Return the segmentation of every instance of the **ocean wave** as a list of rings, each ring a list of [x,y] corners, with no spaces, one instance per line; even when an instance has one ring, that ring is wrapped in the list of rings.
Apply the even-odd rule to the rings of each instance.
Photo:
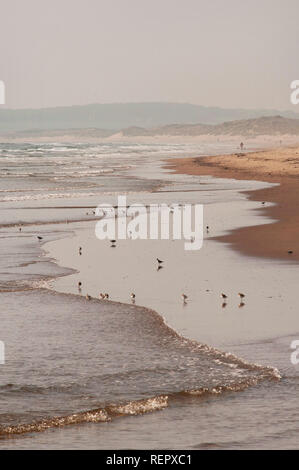
[[[92,196],[101,195],[104,193],[100,192],[72,192],[74,193],[68,192],[70,193],[50,193],[44,194],[46,193],[40,194],[42,193],[32,195],[12,196],[5,196],[1,198],[0,197],[0,202],[13,202],[17,201],[38,200],[54,199],[69,198],[83,198]]]
[[[41,432],[53,428],[62,427],[86,423],[95,423],[108,422],[120,417],[142,415],[162,410],[168,407],[171,403],[192,398],[204,399],[206,397],[219,396],[226,393],[231,393],[243,391],[249,387],[257,384],[263,379],[256,377],[252,377],[240,381],[230,385],[219,385],[209,388],[205,387],[197,389],[187,390],[183,390],[178,392],[154,396],[146,399],[137,400],[116,404],[112,403],[100,408],[77,412],[69,415],[63,416],[46,417],[42,420],[11,426],[4,426],[0,427],[0,437],[4,438],[13,435],[17,435],[34,432]]]
[[[281,375],[278,369],[271,366],[267,366],[247,361],[245,359],[241,358],[230,352],[224,352],[218,349],[191,339],[186,338],[168,325],[164,317],[155,311],[145,307],[140,307],[155,317],[168,331],[172,335],[179,340],[182,344],[187,345],[195,351],[203,352],[208,356],[212,357],[215,364],[224,365],[234,369],[240,367],[241,369],[259,373],[260,375],[259,380],[281,380]]]
[[[173,404],[175,406],[180,401],[199,399],[200,400],[210,397],[219,397],[225,394],[241,392],[264,381],[278,381],[281,377],[277,369],[273,367],[250,363],[228,352],[223,352],[209,346],[185,338],[166,325],[161,316],[155,311],[143,307],[129,306],[133,310],[141,311],[143,315],[147,314],[153,319],[157,321],[156,328],[160,325],[164,331],[165,337],[172,336],[179,348],[187,346],[191,352],[204,353],[204,357],[211,359],[210,367],[213,363],[224,365],[240,373],[236,375],[228,374],[212,385],[189,388],[175,391],[169,390],[159,394],[140,399],[109,403],[109,399],[105,399],[103,406],[86,410],[77,410],[72,413],[59,416],[44,416],[40,419],[27,422],[21,422],[14,425],[8,424],[0,426],[0,437],[4,438],[11,436],[34,432],[41,432],[49,429],[87,423],[95,423],[108,422],[126,416],[136,416],[159,411]],[[10,383],[5,384],[0,387],[0,396],[36,395],[46,396],[53,393],[72,395],[74,397],[78,395],[83,396],[88,392],[90,384],[86,382],[78,382],[52,384],[48,386],[41,386],[34,384],[27,384],[21,385]],[[110,374],[104,374],[90,377],[90,380],[103,382],[107,378],[107,386],[122,378],[124,383],[131,379],[135,381],[136,374],[154,373],[166,374],[166,368],[159,365],[151,369],[122,371]],[[78,297],[73,294],[52,294],[57,295],[64,295],[71,298]],[[92,299],[89,305],[94,302],[101,303],[99,299]],[[110,302],[110,305],[124,305],[116,302]]]

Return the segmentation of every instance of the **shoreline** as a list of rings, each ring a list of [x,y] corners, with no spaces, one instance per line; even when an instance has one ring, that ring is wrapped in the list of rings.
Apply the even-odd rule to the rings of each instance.
[[[179,144],[203,144],[211,143],[228,145],[235,144],[237,151],[240,142],[246,140],[247,146],[262,149],[280,145],[283,140],[284,145],[297,145],[299,138],[297,134],[253,134],[234,133],[210,134],[210,133],[195,135],[184,133],[173,134],[169,133],[160,133],[133,135],[127,134],[120,132],[116,132],[108,136],[96,136],[88,133],[88,128],[86,134],[78,133],[76,129],[67,129],[59,131],[55,130],[51,133],[43,132],[21,134],[0,133],[0,144],[14,143],[45,144],[55,144],[59,142],[61,144],[80,144],[84,143],[103,144],[134,144],[138,143],[147,144],[168,144],[172,143]]]
[[[75,271],[45,279],[45,287],[37,286],[35,292],[16,295],[8,293],[5,314],[8,319],[5,340],[10,346],[15,334],[10,322],[18,300],[14,328],[28,328],[22,338],[28,337],[34,324],[33,342],[24,342],[21,358],[34,356],[37,370],[43,370],[38,361],[43,356],[46,346],[43,335],[53,344],[50,357],[56,361],[50,373],[56,387],[62,365],[67,364],[66,374],[63,378],[63,388],[70,380],[70,387],[48,392],[48,388],[35,395],[35,400],[46,404],[49,396],[50,409],[62,409],[61,422],[66,425],[82,418],[86,428],[80,432],[79,446],[100,447],[106,448],[118,441],[120,447],[127,448],[131,443],[122,429],[131,427],[130,436],[138,437],[140,446],[158,447],[160,443],[155,439],[156,429],[169,429],[171,422],[180,418],[183,436],[190,435],[192,439],[183,441],[184,447],[201,446],[206,447],[206,432],[215,432],[215,419],[209,420],[209,416],[221,416],[217,423],[219,447],[231,447],[234,442],[239,446],[255,445],[249,440],[245,427],[243,441],[239,437],[239,422],[248,408],[247,416],[253,420],[250,428],[258,426],[251,411],[253,402],[264,410],[263,422],[269,423],[269,411],[276,399],[285,394],[287,404],[293,399],[293,389],[276,375],[278,370],[283,377],[287,364],[273,353],[274,339],[283,324],[282,334],[288,334],[296,320],[296,312],[286,310],[284,318],[273,307],[278,304],[275,294],[276,284],[271,281],[279,276],[284,280],[285,271],[271,263],[252,278],[253,262],[244,272],[240,271],[238,255],[221,245],[207,242],[204,249],[191,257],[182,250],[177,242],[144,247],[142,243],[118,242],[116,250],[110,250],[109,243],[99,245],[95,237],[92,221],[83,216],[79,223],[69,220],[70,207],[63,206],[61,226],[44,227],[44,235],[39,223],[23,231],[24,243],[16,230],[10,230],[15,236],[11,240],[43,253],[37,255],[37,271],[46,270],[49,274],[66,268]],[[115,375],[114,364],[122,366],[117,379],[125,377],[120,389],[125,391],[119,402],[122,415],[132,416],[134,409],[139,420],[117,420],[103,433],[85,419],[90,415],[93,421],[97,418],[98,405],[94,406],[93,396],[105,400],[99,391],[102,384],[104,392],[114,393]],[[56,417],[49,416],[49,421],[34,420],[35,424],[48,425],[58,432],[33,433],[30,445],[51,447],[63,446],[76,447],[78,430],[70,426],[62,427],[59,433]],[[222,384],[228,381],[243,383],[244,378],[247,390],[238,387],[228,398],[234,400],[235,411],[230,432],[225,417],[227,406],[226,391]],[[206,366],[203,359],[207,359],[208,377],[215,371],[215,382],[202,384],[206,391],[206,385],[213,390],[211,397],[221,395],[224,399],[195,400],[197,386],[205,377]],[[159,409],[160,386],[166,388],[172,401],[161,414],[153,413],[149,419],[146,412]],[[234,213],[230,201],[225,209],[237,223],[246,206],[253,206],[242,198],[237,201]],[[3,440],[4,447],[20,448],[28,446],[26,439]],[[191,374],[194,354],[190,347],[199,343],[203,347],[198,352],[203,355]],[[149,394],[149,401],[134,401],[129,383],[144,395]],[[259,277],[265,276],[269,284],[266,290],[255,292]],[[285,281],[288,291],[280,290],[281,298],[291,302],[289,276]],[[177,433],[173,433],[163,442],[163,446],[176,446]],[[246,305],[240,310],[237,294],[238,290],[246,293]],[[156,255],[167,261],[164,269],[156,271]],[[100,290],[110,293],[111,302],[96,299]],[[222,288],[230,297],[225,311],[220,298]],[[181,413],[181,406],[175,407],[178,398],[183,399],[188,415]],[[188,305],[183,305],[180,297],[182,288],[189,296]],[[127,369],[122,365],[120,357],[134,358]],[[267,429],[260,426],[260,441],[267,440]],[[216,211],[223,211],[223,199],[217,197],[216,205]],[[83,297],[78,298],[77,280],[82,280]],[[131,290],[137,294],[136,305],[129,305]],[[219,376],[217,371],[225,367],[224,361],[228,366],[228,375]],[[195,202],[199,196],[190,194],[178,196]],[[106,403],[114,402],[121,396],[116,388],[114,396]],[[268,377],[257,386],[256,377],[264,374]],[[157,394],[152,393],[152,381],[157,379]],[[202,419],[206,428],[199,434],[198,423]],[[183,389],[178,385],[185,370],[191,373],[182,379]],[[64,401],[71,403],[75,404],[73,409],[65,409]],[[36,240],[37,231],[45,237],[41,243]],[[39,354],[32,354],[33,347],[40,347]],[[54,248],[64,256],[52,256]],[[288,345],[279,343],[281,354]],[[76,410],[82,409],[81,394],[85,413],[79,414]],[[82,257],[78,255],[78,245],[83,247]],[[79,361],[77,355],[79,338],[81,347]],[[189,330],[196,333],[200,340],[188,334]],[[174,389],[184,390],[175,395],[170,392]],[[32,396],[25,392],[23,402]],[[258,307],[266,314],[261,319]],[[93,297],[88,301],[84,297],[87,293]],[[108,361],[113,357],[111,372]],[[77,387],[84,383],[83,393]],[[186,384],[190,384],[190,399],[188,391]],[[164,164],[161,157],[158,169]],[[142,356],[141,366],[136,361]],[[218,229],[214,224],[212,235]],[[148,444],[148,435],[154,436]],[[25,256],[22,245],[19,251]],[[170,382],[164,385],[169,374]],[[119,408],[113,407],[114,415]],[[149,389],[145,387],[148,377]],[[158,348],[153,348],[156,339]],[[263,400],[266,391],[268,400]],[[48,289],[52,279],[53,287]]]
[[[225,155],[173,159],[171,163],[167,162],[164,168],[172,170],[179,174],[199,175],[240,180],[258,180],[276,184],[276,186],[257,190],[243,191],[251,201],[261,201],[261,208],[257,209],[261,215],[275,220],[271,223],[234,229],[227,235],[215,237],[215,240],[229,244],[232,248],[245,255],[256,257],[275,259],[285,261],[299,261],[299,215],[298,211],[299,199],[299,147],[290,147],[256,152]]]

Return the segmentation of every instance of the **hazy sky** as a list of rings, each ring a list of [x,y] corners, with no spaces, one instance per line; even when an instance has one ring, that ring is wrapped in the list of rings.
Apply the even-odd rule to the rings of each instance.
[[[299,110],[290,103],[290,81],[299,78],[298,48],[299,44],[299,0],[0,0],[0,80],[5,80],[7,108],[50,106],[110,102],[170,101],[229,107],[261,107]]]

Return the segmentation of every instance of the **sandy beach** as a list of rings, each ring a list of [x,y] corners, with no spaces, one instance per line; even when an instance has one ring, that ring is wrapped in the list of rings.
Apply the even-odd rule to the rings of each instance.
[[[159,175],[165,179],[164,186],[159,190],[139,195],[139,202],[161,201],[200,202],[205,205],[205,222],[210,228],[210,232],[205,234],[203,248],[198,252],[190,254],[184,251],[182,241],[119,241],[113,251],[108,243],[97,240],[94,234],[94,224],[87,222],[77,227],[75,234],[71,239],[53,241],[45,245],[46,254],[57,261],[60,266],[72,268],[75,273],[55,280],[51,286],[56,292],[78,294],[77,282],[82,281],[82,291],[79,296],[84,298],[87,293],[96,299],[101,291],[109,292],[111,306],[113,302],[130,303],[130,292],[136,293],[136,305],[145,307],[158,313],[169,326],[185,338],[189,338],[199,344],[229,352],[248,362],[276,368],[279,381],[250,388],[238,396],[246,415],[235,409],[236,416],[227,415],[226,400],[218,401],[218,414],[230,420],[229,431],[226,420],[220,419],[215,431],[220,438],[215,447],[237,448],[240,432],[243,447],[289,446],[290,440],[274,444],[276,438],[272,431],[273,427],[280,427],[278,434],[293,424],[281,417],[288,415],[290,407],[294,410],[293,384],[297,381],[297,368],[290,363],[290,342],[298,337],[298,320],[295,306],[297,295],[296,281],[297,263],[291,262],[297,258],[284,253],[276,257],[262,251],[260,256],[255,250],[249,258],[249,251],[236,249],[231,240],[233,235],[248,231],[265,230],[272,238],[278,224],[268,210],[274,210],[273,199],[264,195],[278,189],[279,177],[264,177],[253,172],[235,171],[233,167],[234,154],[227,156],[177,159],[165,167],[163,160],[144,167],[136,174]],[[189,412],[194,414],[180,423],[184,430],[191,427],[200,440],[199,448],[208,448],[209,444],[201,442],[205,440],[202,414],[212,401],[197,403],[195,397]],[[216,168],[214,175],[207,163],[218,160],[225,158],[231,162],[231,171]],[[251,426],[259,430],[254,439],[245,431],[243,418],[248,419],[248,411],[254,417]],[[156,425],[163,426],[162,422],[173,410],[171,406],[160,415]],[[157,272],[155,261],[157,255],[165,261],[164,268]],[[210,418],[204,417],[205,428],[210,436],[212,423]],[[244,304],[238,302],[238,292],[244,292],[246,296]],[[188,294],[188,302],[184,305],[180,298],[182,291]],[[227,303],[221,301],[221,291],[228,295]],[[82,256],[76,256],[78,245],[83,247]],[[263,155],[268,152],[258,152],[248,155]],[[282,419],[279,425],[276,419],[279,415]],[[191,438],[192,446],[196,446],[195,441]],[[200,173],[202,160],[204,171]],[[265,206],[261,204],[261,200],[267,201]],[[256,414],[256,408],[264,410]],[[227,435],[223,435],[224,425]]]
[[[176,172],[192,175],[210,175],[221,178],[230,178],[238,180],[261,180],[278,185],[272,187],[247,193],[250,200],[261,202],[261,207],[256,210],[260,213],[277,221],[273,224],[242,228],[232,231],[229,235],[218,238],[223,242],[228,243],[241,252],[254,256],[292,261],[299,261],[299,241],[298,237],[299,227],[299,215],[298,211],[299,195],[298,185],[299,169],[299,147],[278,148],[251,153],[239,152],[234,154],[185,159],[177,159],[166,166]]]
[[[114,448],[116,441],[119,448],[240,448],[295,447],[297,440],[296,433],[290,434],[297,424],[297,368],[290,363],[290,342],[298,337],[297,300],[297,264],[272,258],[263,259],[245,256],[225,243],[217,242],[235,231],[277,226],[258,200],[249,199],[248,195],[277,189],[263,178],[223,178],[173,171],[173,154],[193,163],[198,155],[234,152],[235,144],[220,147],[214,143],[206,147],[186,146],[119,145],[105,146],[46,145],[39,147],[12,147],[3,164],[7,182],[1,197],[3,251],[1,296],[4,309],[1,338],[9,347],[9,354],[17,359],[4,366],[1,393],[5,398],[6,421],[2,421],[2,434],[12,438],[2,440],[2,448]],[[119,192],[127,195],[127,203],[204,204],[204,224],[211,227],[204,235],[203,249],[192,253],[185,251],[183,240],[118,240],[115,248],[95,236],[96,217],[92,213],[99,203],[116,203]],[[37,150],[43,154],[43,171],[40,173],[39,157],[31,154]],[[181,433],[169,432],[171,426],[179,421]],[[21,360],[26,371],[15,380]],[[99,300],[99,292],[109,292],[109,300]],[[16,150],[23,163],[15,170]],[[163,269],[157,269],[156,257],[164,260]],[[245,301],[241,303],[237,292],[245,292]],[[187,303],[181,302],[182,291],[188,296]],[[229,297],[225,303],[221,296],[223,291]],[[130,298],[132,291],[136,294],[135,303]],[[165,160],[170,162],[171,168],[165,168]]]

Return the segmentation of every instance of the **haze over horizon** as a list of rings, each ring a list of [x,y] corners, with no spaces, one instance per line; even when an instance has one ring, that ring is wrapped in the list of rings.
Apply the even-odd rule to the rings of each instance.
[[[272,107],[248,107],[238,106],[240,107],[210,105],[206,104],[186,102],[187,101],[159,101],[154,100],[150,101],[133,101],[127,102],[123,101],[99,102],[77,103],[42,106],[10,107],[7,103],[1,106],[0,110],[15,111],[15,112],[30,111],[38,112],[39,111],[67,108],[83,108],[91,106],[119,106],[142,105],[146,106],[148,105],[193,106],[209,109],[216,109],[226,111],[247,111],[251,113],[264,110],[268,112],[264,116],[273,116],[277,115],[281,112],[283,114],[298,114],[299,119],[299,106],[285,107],[276,108]],[[246,119],[247,115],[243,118]],[[237,121],[240,118],[236,118]]]
[[[290,82],[299,78],[296,58],[299,35],[297,24],[299,5],[297,0],[253,0],[247,3],[236,0],[215,0],[208,2],[201,0],[151,0],[54,0],[50,2],[9,0],[1,0],[3,16],[0,34],[0,79],[6,83],[6,105],[0,107],[11,109],[36,108],[104,103],[161,102],[188,103],[226,108],[255,108],[297,110],[290,102]]]

